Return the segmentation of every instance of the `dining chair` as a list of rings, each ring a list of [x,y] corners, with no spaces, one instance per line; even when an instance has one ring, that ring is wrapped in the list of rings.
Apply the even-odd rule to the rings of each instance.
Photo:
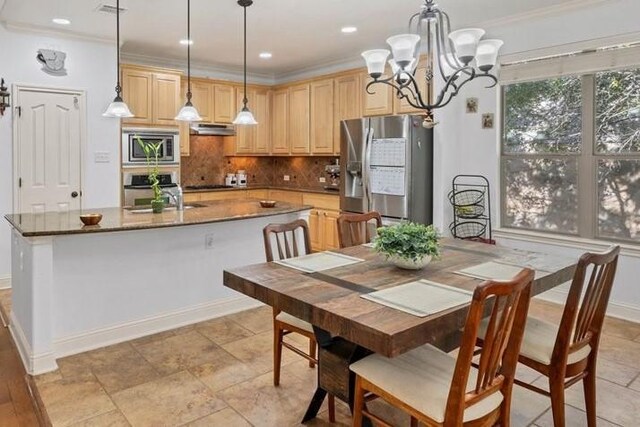
[[[604,253],[586,253],[582,255],[576,268],[559,325],[532,317],[528,318],[518,361],[548,377],[549,391],[515,379],[516,384],[551,398],[554,427],[565,427],[565,402],[564,390],[579,381],[583,381],[588,427],[596,427],[596,362],[601,332],[616,271],[620,247],[614,246]],[[485,345],[482,339],[478,339],[478,345]]]
[[[274,348],[273,362],[274,366],[274,385],[278,386],[280,382],[282,348],[285,347],[309,361],[309,367],[314,368],[318,363],[316,355],[317,344],[314,332],[311,324],[273,307]],[[278,261],[311,253],[311,248],[309,230],[307,222],[301,218],[289,223],[267,225],[263,230],[264,245],[267,262],[275,261],[273,246],[277,248]],[[309,339],[309,353],[305,352],[284,340],[284,336],[292,333],[297,333]],[[335,422],[335,399],[333,395],[329,395],[329,422]],[[304,252],[300,253],[302,248]]]
[[[502,282],[487,281],[479,285],[474,292],[463,331],[461,345],[457,358],[430,345],[422,346],[394,358],[389,358],[376,354],[367,357],[351,365],[351,369],[356,375],[353,426],[360,426],[364,416],[382,425],[389,427],[389,423],[366,409],[365,402],[378,397],[410,414],[412,427],[420,422],[428,426],[491,426],[497,424],[509,427],[511,394],[515,369],[529,304],[530,288],[534,275],[533,270],[525,269],[511,280]],[[484,315],[489,314],[486,345],[480,355],[478,369],[472,366],[478,329]]]
[[[340,248],[355,246],[371,242],[372,238],[375,234],[373,231],[378,228],[382,227],[382,219],[380,214],[375,211],[362,214],[342,214],[338,217],[337,221],[339,244]],[[375,221],[375,228],[372,222]]]

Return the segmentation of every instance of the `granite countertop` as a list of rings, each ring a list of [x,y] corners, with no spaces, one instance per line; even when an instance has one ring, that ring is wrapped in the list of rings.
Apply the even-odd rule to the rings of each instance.
[[[12,214],[4,216],[14,228],[25,237],[33,237],[138,230],[191,225],[230,221],[298,212],[311,209],[311,206],[293,204],[282,202],[278,202],[275,208],[261,208],[258,199],[240,199],[204,202],[199,202],[195,207],[179,212],[174,209],[165,211],[161,214],[133,212],[123,208],[114,208],[88,209],[81,211],[72,211],[63,213],[53,212],[34,214],[30,213]],[[101,213],[103,217],[99,225],[94,226],[85,226],[78,217],[82,213]]]
[[[184,193],[214,192],[225,191],[252,190],[266,189],[279,190],[289,191],[306,192],[334,195],[339,196],[339,191],[331,190],[327,190],[322,188],[314,187],[316,188],[311,188],[287,187],[283,186],[261,185],[250,185],[245,187],[222,188],[210,189],[191,189],[185,188]]]

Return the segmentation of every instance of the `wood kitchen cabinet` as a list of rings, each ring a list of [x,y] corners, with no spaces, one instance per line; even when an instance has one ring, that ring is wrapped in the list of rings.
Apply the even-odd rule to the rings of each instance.
[[[335,78],[334,107],[335,116],[334,121],[334,153],[340,154],[340,142],[341,138],[340,133],[340,124],[341,120],[358,119],[362,117],[362,91],[360,75],[355,73],[353,74]]]
[[[181,77],[179,72],[160,72],[153,69],[124,65],[122,69],[123,97],[135,117],[123,119],[123,124],[137,124],[167,126],[177,126],[175,118],[181,105]]]
[[[309,120],[310,126],[310,150],[312,154],[334,154],[334,79],[327,79],[310,83],[310,116]]]
[[[305,193],[302,194],[302,203],[306,205],[310,205],[315,208],[310,211],[309,222],[310,237],[312,250],[319,251],[339,248],[337,224],[337,219],[340,214],[339,196],[316,193]]]
[[[207,123],[213,121],[213,89],[212,85],[206,82],[196,81],[192,80],[192,103],[202,118],[202,122]],[[181,100],[186,103],[187,81],[183,80],[181,95]]]
[[[289,89],[287,88],[274,90],[271,99],[271,153],[276,154],[290,154],[290,148],[288,135],[289,111]]]
[[[362,88],[363,116],[388,115],[393,114],[394,106],[394,99],[393,90],[390,86],[383,84],[374,85],[370,89],[373,94],[366,93],[366,85],[373,80],[368,74],[364,73],[362,76]],[[383,79],[388,77],[386,74],[381,77]]]
[[[179,122],[179,132],[180,154],[181,157],[185,157],[190,155],[190,127],[191,123],[187,122]]]
[[[232,123],[239,109],[235,107],[242,104],[236,104],[236,95],[234,86],[229,84],[216,84],[212,86],[213,118],[213,122],[222,124],[225,123]]]
[[[153,73],[137,69],[122,68],[122,97],[135,117],[123,119],[123,123],[132,124],[153,124],[153,104],[152,100],[153,82]]]
[[[292,86],[289,91],[289,132],[290,152],[293,154],[310,154],[310,84],[300,85]]]
[[[248,108],[250,109],[258,123],[257,125],[236,125],[236,154],[269,154],[271,135],[271,129],[269,109],[269,90],[252,88],[247,90]],[[244,98],[244,88],[237,88],[237,99],[238,105],[242,108],[242,102]]]
[[[174,119],[182,105],[180,103],[180,95],[181,79],[180,75],[175,74],[153,73],[153,89],[152,93],[153,107],[153,123],[159,125],[172,126],[176,126],[177,122]]]

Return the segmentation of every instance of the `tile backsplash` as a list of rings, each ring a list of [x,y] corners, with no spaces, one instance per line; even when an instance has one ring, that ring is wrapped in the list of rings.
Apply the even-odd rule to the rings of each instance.
[[[234,173],[239,170],[246,170],[249,185],[272,185],[295,188],[321,188],[326,184],[319,181],[319,177],[325,177],[324,166],[333,163],[338,158],[333,156],[321,157],[224,157],[223,137],[202,136],[192,135],[190,139],[190,156],[181,158],[181,182],[183,186],[209,184],[223,184],[226,173]],[[284,180],[285,175],[290,177],[289,181]]]

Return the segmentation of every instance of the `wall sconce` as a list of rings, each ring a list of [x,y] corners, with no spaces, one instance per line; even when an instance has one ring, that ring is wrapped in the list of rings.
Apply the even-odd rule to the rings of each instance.
[[[10,94],[8,91],[7,86],[6,88],[4,78],[0,79],[0,115],[3,116],[6,108],[10,107],[9,100]]]

